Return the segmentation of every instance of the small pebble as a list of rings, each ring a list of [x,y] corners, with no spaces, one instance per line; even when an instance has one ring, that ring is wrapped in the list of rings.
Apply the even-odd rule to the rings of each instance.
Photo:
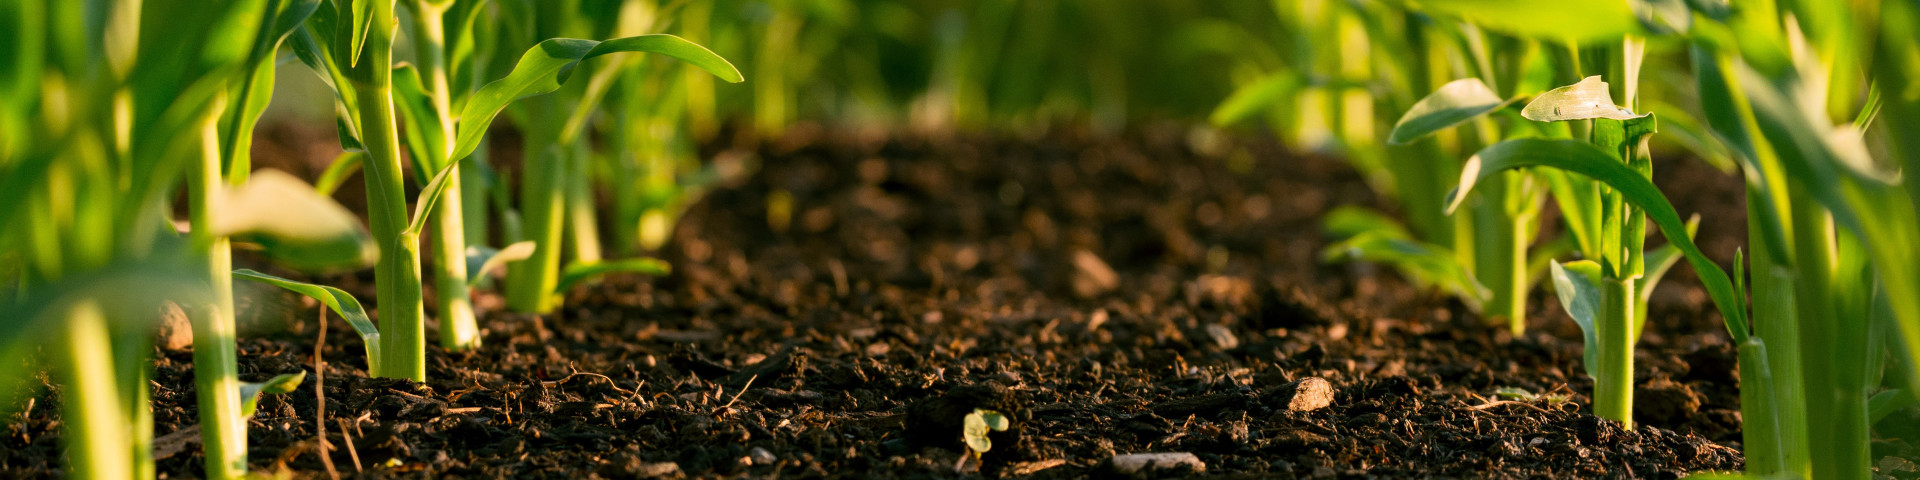
[[[159,347],[166,351],[177,352],[186,351],[192,344],[194,338],[190,321],[184,310],[178,304],[167,302],[160,307],[160,319],[156,342]]]
[[[748,458],[752,459],[752,464],[757,465],[771,465],[777,462],[778,458],[774,454],[762,447],[753,447],[749,452]]]
[[[1118,473],[1126,475],[1131,475],[1139,473],[1150,468],[1156,470],[1177,468],[1182,465],[1189,466],[1195,474],[1205,472],[1206,466],[1198,457],[1191,453],[1181,452],[1173,453],[1148,453],[1116,455],[1111,458],[1110,463],[1113,470]]]
[[[1225,326],[1217,324],[1208,324],[1205,328],[1209,335],[1222,350],[1231,350],[1237,348],[1240,344],[1239,340],[1230,329]]]
[[[1277,396],[1278,402],[1285,404],[1289,410],[1300,412],[1307,412],[1327,407],[1332,403],[1335,391],[1328,380],[1317,377],[1309,377],[1277,387],[1273,391]]]

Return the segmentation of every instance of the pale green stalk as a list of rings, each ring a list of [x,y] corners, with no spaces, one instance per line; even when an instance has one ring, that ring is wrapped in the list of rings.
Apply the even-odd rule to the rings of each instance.
[[[561,235],[565,201],[566,169],[570,164],[560,157],[555,141],[558,134],[553,128],[529,125],[523,140],[523,160],[525,167],[522,172],[520,197],[521,228],[526,240],[534,240],[536,247],[531,257],[509,266],[508,289],[508,305],[516,311],[530,313],[548,313],[554,308],[559,277]],[[549,113],[559,109],[557,95],[522,100],[530,119],[553,118]]]
[[[375,272],[378,295],[378,313],[384,359],[376,376],[424,381],[424,303],[420,274],[417,237],[406,232],[408,223],[407,200],[402,181],[403,170],[391,88],[391,57],[394,14],[392,0],[371,0],[372,13],[363,51],[357,65],[349,69],[347,74],[357,98],[359,131],[367,152],[364,167],[371,231],[381,253]],[[351,22],[343,21],[339,38],[351,38]]]
[[[210,114],[201,128],[201,154],[189,179],[189,206],[193,245],[207,256],[206,272],[213,291],[213,304],[199,306],[192,324],[195,385],[200,413],[202,442],[205,447],[205,467],[208,478],[237,478],[247,473],[245,426],[238,397],[236,328],[233,307],[231,251],[228,238],[214,234],[214,219],[220,216],[220,203],[215,198],[226,186],[216,115]],[[209,113],[222,111],[217,100]]]
[[[434,269],[441,344],[449,350],[466,350],[479,346],[480,340],[467,279],[465,207],[462,182],[466,176],[461,166],[454,165],[447,179],[447,186],[430,214],[434,217]],[[428,163],[436,167],[461,160],[452,158],[457,126],[452,116],[451,88],[446,57],[445,15],[450,2],[415,0],[412,5],[414,23],[413,40],[417,63],[421,71],[442,141],[432,146],[440,151],[428,152],[437,157]]]
[[[1747,440],[1750,472],[1765,475],[1780,474],[1809,475],[1807,405],[1804,385],[1800,328],[1796,315],[1793,276],[1782,253],[1774,252],[1763,236],[1762,214],[1757,210],[1764,200],[1757,195],[1748,194],[1749,233],[1748,244],[1753,251],[1751,291],[1754,338],[1765,343],[1755,354],[1764,354],[1764,358],[1749,358],[1748,348],[1743,345],[1741,351],[1742,372],[1756,372],[1746,367],[1749,362],[1765,365],[1767,382],[1742,382],[1743,410],[1748,403],[1744,399],[1750,391],[1769,402],[1755,405],[1751,411],[1765,413],[1770,407],[1774,414],[1772,429],[1753,427],[1755,414],[1745,414],[1748,419],[1742,432],[1750,432],[1746,438],[1776,436],[1770,440]],[[1753,449],[1757,442],[1766,442],[1763,447],[1776,448],[1773,452]]]
[[[1834,262],[1838,247],[1835,243],[1831,215],[1813,201],[1791,202],[1793,244],[1796,279],[1796,302],[1798,317],[1804,319],[1825,319],[1805,322],[1800,326],[1802,343],[1814,353],[1808,365],[1813,373],[1804,376],[1808,426],[1820,426],[1809,430],[1808,445],[1811,451],[1813,479],[1868,479],[1871,466],[1867,442],[1870,437],[1866,414],[1867,398],[1862,371],[1856,372],[1850,368],[1863,366],[1857,359],[1865,348],[1865,319],[1843,317],[1832,293],[1835,280]],[[1790,186],[1792,198],[1808,198],[1803,188]]]
[[[132,444],[122,413],[118,389],[115,385],[114,362],[108,355],[113,351],[107,326],[108,321],[100,306],[87,299],[71,306],[52,352],[53,371],[63,390],[61,417],[64,423],[62,440],[66,453],[68,473],[75,479],[116,479],[135,478],[136,470],[133,460],[128,454]]]
[[[1637,297],[1632,279],[1607,278],[1602,280],[1602,312],[1597,324],[1599,356],[1599,377],[1594,380],[1593,409],[1596,416],[1620,421],[1628,428],[1632,428],[1634,345],[1632,316]]]
[[[590,164],[592,156],[589,142],[576,140],[570,146],[567,158],[569,175],[566,181],[566,202],[567,246],[574,261],[583,264],[598,263],[603,259],[602,248],[599,238],[598,217],[592,186]]]

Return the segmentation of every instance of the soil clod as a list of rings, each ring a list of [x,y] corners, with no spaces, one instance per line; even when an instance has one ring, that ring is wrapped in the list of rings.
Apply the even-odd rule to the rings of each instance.
[[[1294,412],[1308,412],[1325,408],[1333,403],[1335,391],[1331,384],[1324,378],[1316,377],[1309,377],[1275,387],[1266,396],[1274,403]]]

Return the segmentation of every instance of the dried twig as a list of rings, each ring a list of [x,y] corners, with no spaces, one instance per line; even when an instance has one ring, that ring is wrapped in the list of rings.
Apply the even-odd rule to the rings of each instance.
[[[347,423],[347,419],[339,419],[344,442],[351,457],[354,462],[356,472],[364,472],[362,464],[351,436],[348,432]]]
[[[318,455],[324,467],[332,480],[339,480],[339,475],[331,459],[331,445],[327,442],[325,418],[326,398],[323,386],[324,382],[324,373],[326,365],[323,359],[323,352],[327,330],[327,308],[323,307],[319,309],[318,335],[313,356],[313,362],[315,373],[314,389],[317,401],[316,414],[316,437],[318,444]]]
[[[746,390],[750,388],[755,379],[759,376],[757,374],[750,377],[749,379],[733,397],[726,404],[721,407],[723,409],[730,408]]]
[[[1468,394],[1484,403],[1477,405],[1459,407],[1460,410],[1469,411],[1481,411],[1500,406],[1507,405],[1518,405],[1530,408],[1544,414],[1549,414],[1553,413],[1529,402],[1507,400],[1493,401],[1489,401],[1485,398],[1470,392]]]

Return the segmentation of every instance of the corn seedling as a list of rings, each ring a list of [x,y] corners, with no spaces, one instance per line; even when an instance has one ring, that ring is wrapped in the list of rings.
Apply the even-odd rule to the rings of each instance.
[[[378,288],[380,356],[374,375],[419,380],[424,379],[424,302],[419,271],[418,240],[440,200],[460,176],[456,169],[479,146],[481,138],[498,114],[515,100],[558,91],[582,61],[615,52],[650,52],[678,58],[717,72],[732,72],[731,65],[703,48],[671,35],[645,35],[602,41],[556,38],[545,40],[528,49],[507,75],[465,96],[459,116],[449,119],[453,99],[451,91],[427,91],[415,66],[393,65],[394,1],[345,1],[317,12],[295,36],[296,53],[335,87],[343,146],[359,153],[368,188],[374,236],[383,253],[375,274]],[[412,215],[406,215],[396,105],[407,114],[409,144],[423,156],[415,162],[416,172],[426,179]],[[560,199],[522,210],[535,213],[529,222],[542,227],[530,263],[545,258],[541,252],[556,252]],[[460,273],[467,261],[466,249],[444,243],[436,262],[461,264],[436,268],[457,289],[469,284],[473,276]],[[560,194],[559,186],[540,174],[564,172],[565,166],[532,160],[526,187],[539,193],[541,184]],[[450,324],[445,336],[457,344],[474,341],[469,317],[465,325]],[[443,240],[465,232],[459,221],[446,221],[440,227]],[[549,273],[551,281],[533,301],[548,302],[559,280],[558,271]],[[414,6],[430,14],[446,12],[447,3],[425,3]],[[536,275],[538,268],[514,269],[515,277]],[[429,29],[446,21],[425,21],[418,29]],[[439,71],[432,82],[439,89],[446,71]],[[443,215],[459,214],[463,209],[447,209]],[[536,104],[550,103],[552,99],[537,99]],[[557,148],[544,141],[542,149]]]
[[[1704,11],[1694,29],[1692,56],[1701,102],[1716,136],[1740,160],[1747,186],[1752,273],[1753,338],[1741,344],[1742,370],[1764,374],[1762,382],[1742,386],[1749,475],[1825,478],[1869,478],[1871,428],[1875,411],[1911,397],[1912,391],[1891,390],[1874,395],[1884,371],[1892,371],[1912,386],[1913,345],[1920,341],[1920,261],[1913,246],[1920,233],[1912,186],[1874,158],[1864,136],[1884,104],[1885,118],[1877,124],[1891,128],[1913,118],[1913,97],[1907,84],[1918,69],[1906,50],[1863,50],[1857,29],[1878,27],[1882,49],[1910,46],[1916,18],[1912,4],[1889,4],[1877,13],[1843,4],[1790,4],[1777,9],[1768,1],[1732,11]],[[1889,150],[1910,155],[1913,140],[1895,130],[1885,135]],[[1896,369],[1886,362],[1893,351]]]
[[[258,245],[270,257],[297,268],[347,267],[365,259],[365,236],[347,212],[283,173],[249,177],[244,156],[230,155],[265,104],[259,74],[288,18],[304,16],[301,3],[242,1],[198,6],[196,15],[179,15],[189,7],[166,2],[118,2],[100,6],[103,23],[83,22],[78,3],[10,2],[0,18],[15,35],[12,72],[5,80],[8,91],[41,91],[40,95],[20,95],[5,108],[10,131],[4,143],[5,204],[30,207],[6,209],[0,221],[12,233],[2,245],[30,260],[22,272],[16,312],[26,313],[3,340],[9,361],[31,352],[24,338],[64,338],[48,349],[49,365],[64,386],[71,472],[84,479],[153,477],[146,355],[151,346],[152,325],[133,318],[148,318],[162,299],[187,304],[194,313],[196,378],[208,477],[233,478],[246,473],[244,423],[257,388],[236,380],[229,265],[230,243]],[[185,179],[188,189],[190,234],[184,242],[165,227],[166,201]],[[104,66],[79,60],[107,57]],[[295,376],[271,383],[298,383]],[[27,377],[7,371],[8,380]]]
[[[585,135],[592,113],[621,69],[615,64],[592,71],[587,82],[566,82],[580,62],[611,53],[628,52],[656,53],[684,61],[732,83],[744,80],[730,63],[704,48],[673,35],[649,34],[619,38],[603,42],[562,38],[545,39],[529,51],[508,77],[483,89],[522,87],[516,98],[557,91],[557,95],[533,98],[520,103],[513,115],[526,134],[520,195],[521,233],[535,244],[530,257],[510,265],[507,289],[509,306],[521,312],[547,313],[556,306],[564,274],[603,273],[627,266],[658,271],[658,261],[645,260],[601,262],[587,166],[590,148]],[[613,12],[582,10],[588,6],[560,3],[534,13],[534,37],[581,34],[594,35],[629,33],[652,23],[641,19],[623,19],[618,5],[590,5]],[[570,232],[575,262],[565,270],[561,269],[562,242]],[[473,117],[463,114],[463,122]]]
[[[1527,173],[1506,174],[1494,181],[1491,195],[1474,203],[1471,215],[1449,218],[1431,199],[1442,196],[1460,167],[1446,152],[1471,150],[1507,137],[1539,134],[1514,118],[1504,130],[1495,120],[1513,117],[1505,107],[1543,87],[1546,59],[1537,42],[1481,31],[1475,24],[1443,21],[1417,13],[1396,12],[1377,5],[1331,5],[1312,3],[1279,7],[1286,26],[1295,32],[1293,66],[1249,83],[1215,110],[1212,121],[1225,125],[1262,112],[1298,144],[1332,143],[1380,191],[1398,198],[1411,229],[1381,213],[1347,206],[1326,217],[1327,231],[1339,240],[1322,252],[1329,261],[1366,260],[1390,264],[1417,284],[1437,286],[1495,322],[1505,323],[1517,333],[1524,328],[1527,293],[1540,275],[1542,260],[1564,249],[1557,245],[1530,254],[1547,188],[1546,179]],[[1374,111],[1404,111],[1383,143],[1373,132],[1388,127]],[[1337,42],[1312,42],[1318,38],[1336,38]],[[1392,61],[1368,62],[1371,55]],[[1472,77],[1448,81],[1461,73]],[[1415,101],[1415,94],[1433,92]],[[1443,9],[1432,14],[1455,14]]]

